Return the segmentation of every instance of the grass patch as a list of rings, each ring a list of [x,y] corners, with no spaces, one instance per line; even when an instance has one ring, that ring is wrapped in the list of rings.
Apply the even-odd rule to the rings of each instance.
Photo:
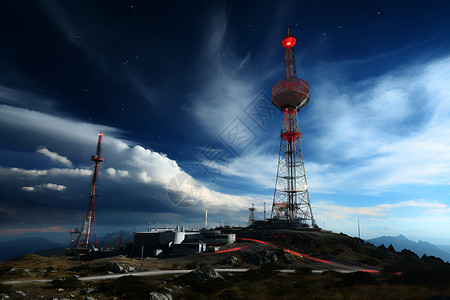
[[[112,281],[107,282],[99,284],[98,292],[107,294],[111,296],[115,296],[121,299],[148,299],[150,292],[166,292],[159,284],[141,277],[133,276],[124,276],[119,278]]]
[[[65,290],[71,291],[77,289],[82,286],[82,282],[75,277],[76,276],[72,276],[70,277],[63,278],[61,279],[56,279],[51,282],[51,287],[54,288],[61,288]]]
[[[102,263],[98,264],[82,264],[78,266],[72,267],[67,271],[72,272],[80,276],[86,276],[100,274],[104,274],[107,270],[106,263]]]
[[[11,292],[11,286],[0,283],[0,293],[4,293],[6,294]]]

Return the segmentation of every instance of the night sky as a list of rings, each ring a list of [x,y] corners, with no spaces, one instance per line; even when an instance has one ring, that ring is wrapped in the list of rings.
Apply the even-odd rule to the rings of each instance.
[[[121,230],[143,230],[156,224],[202,226],[207,206],[209,226],[222,224],[245,225],[248,219],[248,208],[253,202],[257,208],[256,217],[262,220],[264,201],[270,212],[276,175],[282,114],[270,105],[270,87],[283,78],[284,64],[280,41],[289,25],[297,39],[295,48],[297,75],[311,85],[311,102],[299,114],[305,164],[312,207],[318,226],[356,236],[358,218],[363,238],[403,234],[414,240],[425,240],[439,244],[450,244],[450,1],[176,1],[19,1],[0,1],[0,242],[32,232],[44,236],[80,228],[87,205],[93,165],[90,158],[95,152],[99,132],[105,133],[96,202],[97,229],[99,234]]]

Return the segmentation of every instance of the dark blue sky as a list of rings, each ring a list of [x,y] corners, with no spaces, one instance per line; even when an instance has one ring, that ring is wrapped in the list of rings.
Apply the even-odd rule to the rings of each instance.
[[[279,43],[289,24],[298,40],[295,49],[298,76],[311,84],[311,103],[299,114],[303,135],[303,147],[312,206],[319,225],[356,235],[356,219],[360,219],[367,238],[379,235],[405,233],[408,237],[450,244],[432,224],[449,221],[450,134],[446,127],[450,113],[448,97],[450,34],[450,3],[445,1],[172,1],[166,4],[154,1],[1,1],[0,6],[0,188],[0,234],[4,239],[35,230],[62,232],[80,226],[88,201],[89,178],[98,132],[104,131],[104,162],[101,167],[97,204],[97,228],[102,232],[136,227],[143,229],[150,223],[201,225],[205,206],[214,225],[223,222],[244,224],[248,218],[247,207],[255,202],[260,218],[264,201],[271,207],[279,148],[280,113],[270,109],[270,88],[283,77],[283,49]],[[230,134],[232,128],[248,132],[240,144]],[[180,204],[185,194],[195,195],[193,201]],[[179,183],[187,179],[191,183],[180,190]]]

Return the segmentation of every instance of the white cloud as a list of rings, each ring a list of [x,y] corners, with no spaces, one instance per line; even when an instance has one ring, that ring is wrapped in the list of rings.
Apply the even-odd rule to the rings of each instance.
[[[44,183],[46,184],[42,184],[31,186],[25,186],[21,188],[21,190],[29,192],[31,192],[43,190],[62,191],[66,189],[67,188],[66,186],[52,183]]]
[[[88,176],[92,175],[92,171],[88,169],[74,168],[76,169],[60,168],[51,168],[53,169],[49,169],[48,172],[51,175],[59,175],[78,176]]]
[[[15,167],[9,168],[0,167],[0,173],[6,174],[6,173],[10,172],[13,174],[30,177],[49,176],[67,175],[72,176],[90,176],[92,173],[92,171],[87,169],[81,169],[77,168],[73,169],[65,168],[55,168],[44,170],[39,170],[35,169],[29,170]]]
[[[136,197],[140,199],[150,199],[149,203],[142,203],[142,205],[151,205],[152,201],[168,201],[167,195],[168,184],[173,177],[180,173],[190,176],[180,168],[176,161],[170,159],[167,155],[116,137],[113,134],[118,131],[109,127],[104,133],[102,152],[105,161],[100,164],[99,186],[98,190],[100,194],[117,186],[117,181],[109,181],[114,178],[121,178],[126,179],[126,189]],[[0,110],[0,123],[10,127],[14,131],[23,131],[33,138],[27,138],[26,142],[31,145],[39,139],[39,144],[46,144],[50,148],[61,148],[63,144],[67,148],[63,151],[69,156],[73,157],[94,147],[99,130],[102,125],[79,123],[73,120],[60,118],[47,114],[25,109],[4,106],[5,110]],[[58,189],[58,186],[42,185],[36,185],[34,181],[41,177],[51,181],[57,180],[72,191],[79,191],[80,187],[88,185],[86,180],[81,178],[92,175],[92,170],[85,167],[73,168],[52,168],[40,170],[36,169],[10,168],[0,167],[1,176],[17,176],[18,182],[22,182],[22,191],[35,191],[47,189]],[[194,206],[189,209],[193,210],[207,206],[211,212],[235,212],[245,208],[253,201],[251,196],[236,196],[217,191],[200,183],[202,187],[202,192]],[[2,113],[8,110],[8,117],[15,114],[16,118],[2,118]],[[170,209],[167,202],[162,209]],[[80,158],[87,163],[84,153]],[[118,198],[115,205],[119,206],[120,199]],[[43,124],[54,124],[51,126],[43,126]],[[125,192],[121,187],[118,192]],[[188,193],[189,191],[182,191],[180,193]],[[73,130],[66,130],[69,126]],[[103,171],[106,176],[101,176]],[[65,190],[61,185],[60,190]],[[16,122],[17,118],[22,122]],[[92,141],[90,144],[85,141]]]
[[[45,147],[43,146],[39,146],[36,151],[37,152],[42,154],[46,156],[52,160],[63,164],[68,167],[72,167],[72,162],[66,157],[62,156],[55,152],[52,152]]]
[[[35,177],[38,176],[46,175],[48,174],[48,170],[35,170],[37,169],[30,170],[26,170],[21,168],[17,168],[15,167],[7,169],[2,167],[1,169],[2,173],[6,173],[7,171],[8,170],[14,173],[22,175],[26,175]]]
[[[142,182],[147,183],[153,180],[152,179],[152,178],[148,176],[147,172],[143,171],[138,174],[138,177]]]
[[[111,167],[110,167],[106,169],[105,173],[112,177],[128,177],[130,176],[128,171],[124,170],[117,170]]]
[[[35,187],[29,186],[25,186],[21,188],[21,190],[29,192],[35,191]]]

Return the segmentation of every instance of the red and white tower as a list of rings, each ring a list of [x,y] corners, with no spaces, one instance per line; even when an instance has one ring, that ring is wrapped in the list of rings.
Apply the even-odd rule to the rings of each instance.
[[[89,204],[82,224],[82,228],[76,242],[76,249],[83,250],[88,250],[89,243],[95,247],[97,247],[96,225],[95,216],[95,197],[97,197],[96,192],[96,183],[98,175],[99,167],[99,163],[105,161],[101,155],[102,141],[103,135],[100,131],[99,135],[96,154],[90,158],[94,163],[94,170],[92,179],[91,190],[89,196]],[[92,236],[94,241],[90,240],[90,236]],[[93,233],[91,232],[93,227]]]
[[[311,207],[308,190],[301,144],[301,133],[299,128],[298,115],[298,111],[309,103],[310,99],[310,93],[309,84],[304,80],[297,78],[295,65],[294,48],[297,39],[291,35],[290,28],[288,28],[288,34],[280,41],[285,50],[285,74],[284,79],[275,84],[272,90],[272,104],[278,108],[283,112],[279,157],[277,173],[271,217],[273,222],[295,227],[306,226],[316,227]]]

